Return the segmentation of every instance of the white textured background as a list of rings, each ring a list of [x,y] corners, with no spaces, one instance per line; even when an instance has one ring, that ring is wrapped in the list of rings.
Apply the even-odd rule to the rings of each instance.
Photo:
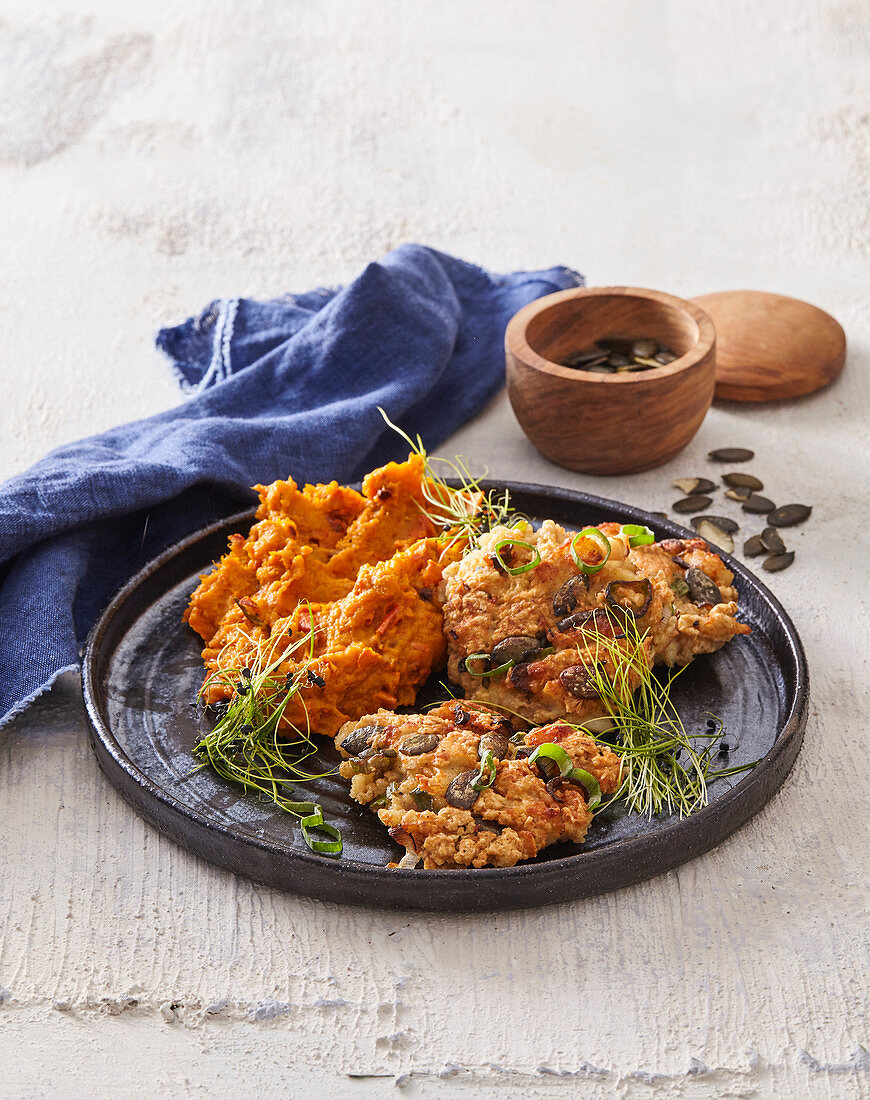
[[[870,611],[866,582],[870,385],[870,5],[863,0],[750,3],[710,0],[321,3],[137,0],[0,1],[0,477],[19,471],[54,445],[169,406],[180,399],[151,335],[223,294],[265,295],[343,280],[393,245],[416,239],[500,270],[569,263],[598,283],[635,283],[687,294],[748,285],[809,298],[845,324],[852,348],[845,376],[823,395],[767,408],[716,407],[688,451],[659,472],[600,482],[551,467],[526,444],[503,398],[450,444],[500,476],[567,484],[660,510],[674,500],[671,477],[710,472],[702,455],[714,445],[751,445],[771,497],[814,504],[812,521],[786,536],[799,561],[771,581],[807,641],[815,694],[805,747],[788,784],[761,815],[717,850],[666,876],[613,895],[550,910],[469,918],[391,915],[297,900],[213,869],[169,845],[132,813],[103,779],[89,750],[76,683],[68,678],[0,738],[0,1095],[14,1097],[262,1096],[407,1097],[858,1097],[870,1094],[867,1018],[867,664]]]

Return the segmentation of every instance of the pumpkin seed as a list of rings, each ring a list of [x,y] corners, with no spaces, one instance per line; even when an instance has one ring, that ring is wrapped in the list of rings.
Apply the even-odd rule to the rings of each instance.
[[[659,350],[659,346],[654,340],[647,338],[641,338],[634,341],[631,348],[631,353],[634,358],[645,358],[649,359],[657,354]]]
[[[445,794],[445,799],[448,804],[457,808],[470,809],[477,799],[479,793],[472,785],[477,774],[477,770],[470,770],[459,773],[451,782]]]
[[[490,658],[494,667],[512,661],[518,665],[530,659],[540,650],[541,644],[535,636],[510,636],[498,642],[493,648]]]
[[[768,518],[769,523],[777,527],[793,526],[802,522],[808,518],[812,510],[810,506],[799,504],[789,504],[772,510]]]
[[[561,362],[563,366],[575,368],[587,368],[593,365],[604,362],[608,355],[599,349],[595,349],[591,351],[580,352],[570,355]]]
[[[497,730],[482,735],[479,742],[478,749],[479,758],[483,759],[488,751],[492,753],[495,758],[499,759],[503,759],[507,757],[509,749],[509,739],[507,733],[502,730]]]
[[[786,552],[786,547],[778,531],[772,527],[766,527],[759,537],[765,549],[774,554],[781,554]]]
[[[743,502],[749,499],[752,494],[752,490],[745,487],[735,487],[726,490],[724,495],[729,499],[739,502]]]
[[[654,356],[658,363],[664,365],[668,364],[674,361],[678,358],[674,353],[664,347],[660,347],[659,351]]]
[[[729,463],[738,463],[752,460],[755,456],[753,451],[742,448],[718,448],[708,453],[708,458],[714,461]]]
[[[743,549],[744,555],[748,557],[756,557],[765,552],[766,548],[762,540],[762,536],[758,535],[754,535],[745,541]]]
[[[732,553],[734,549],[734,542],[730,533],[720,528],[710,521],[706,520],[698,525],[697,529],[698,533],[701,537],[714,544],[727,553]]]
[[[338,746],[349,755],[358,756],[371,746],[373,740],[376,736],[385,732],[384,727],[377,725],[372,725],[357,728],[344,737]]]
[[[708,479],[698,477],[677,479],[672,482],[672,486],[681,490],[687,497],[696,494],[707,494],[715,490],[716,486],[714,482]]]
[[[579,611],[558,622],[557,628],[560,633],[565,633],[575,630],[587,631],[591,634],[600,634],[605,637],[614,638],[623,638],[625,634],[620,625],[612,620],[604,608],[595,608],[595,609]]]
[[[578,664],[564,669],[559,676],[560,682],[568,694],[579,699],[591,699],[598,698],[598,693],[590,668],[584,664]]]
[[[589,577],[586,573],[570,577],[558,590],[553,597],[553,610],[557,619],[564,618],[574,611],[585,593],[589,586]]]
[[[795,552],[788,552],[786,553],[774,554],[765,559],[763,563],[763,568],[769,572],[776,572],[788,568],[792,563],[795,556]]]
[[[602,362],[601,364],[583,368],[590,373],[605,374],[609,375],[615,373],[611,368],[607,366]]]
[[[439,738],[434,734],[418,734],[405,739],[399,746],[399,751],[406,755],[413,756],[430,753],[436,749],[439,743]]]
[[[672,506],[673,511],[680,513],[684,513],[701,512],[713,502],[711,497],[703,495],[691,495],[675,502]]]
[[[731,534],[739,530],[739,524],[731,518],[712,515],[700,515],[698,516],[693,516],[690,522],[692,527],[699,531],[699,525],[704,522],[708,522],[716,526],[724,532]]]
[[[747,488],[755,492],[761,491],[764,487],[763,483],[757,478],[750,474],[738,472],[723,475],[722,480],[731,487],[740,487]]]
[[[743,511],[753,514],[764,514],[773,511],[776,507],[773,502],[767,498],[753,493],[742,505]]]
[[[607,365],[616,368],[629,366],[631,364],[631,360],[628,356],[618,352],[610,354],[607,360]]]
[[[721,594],[717,585],[706,573],[696,567],[690,567],[685,574],[685,580],[688,586],[690,598],[695,603],[701,605],[718,605],[721,600]]]

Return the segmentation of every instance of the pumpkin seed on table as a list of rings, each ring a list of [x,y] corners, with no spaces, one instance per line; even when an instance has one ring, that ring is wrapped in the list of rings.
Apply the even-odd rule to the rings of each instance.
[[[767,549],[764,544],[760,535],[754,535],[745,541],[743,551],[745,556],[750,557],[756,557],[766,552]]]
[[[676,479],[672,482],[672,486],[681,490],[686,496],[707,494],[715,490],[716,484],[709,479],[697,477]]]
[[[701,495],[691,495],[675,502],[672,506],[673,511],[678,513],[685,514],[702,511],[712,503],[712,497]]]
[[[755,456],[753,451],[742,448],[719,448],[708,453],[708,458],[714,461],[729,463],[738,463],[752,460]]]
[[[772,527],[766,527],[759,537],[763,547],[771,553],[776,554],[781,554],[786,552],[786,547],[778,531]]]
[[[773,509],[768,517],[769,523],[776,527],[792,526],[800,523],[808,518],[812,510],[810,506],[799,504],[790,504]]]
[[[762,567],[769,572],[777,572],[789,567],[794,560],[795,554],[793,551],[786,553],[774,554],[765,559]]]
[[[732,553],[734,549],[734,542],[731,533],[716,525],[709,519],[705,519],[697,525],[696,530],[701,537],[727,553]],[[693,526],[696,524],[693,518]]]
[[[763,491],[764,485],[760,480],[752,475],[746,473],[736,472],[723,475],[722,480],[730,487],[736,487],[747,488],[755,492]]]
[[[741,503],[749,499],[753,494],[751,489],[744,487],[737,487],[727,489],[724,494],[727,498]]]
[[[774,503],[767,498],[753,493],[742,505],[743,511],[753,514],[765,514],[773,511],[776,507]]]
[[[725,517],[705,514],[703,515],[693,516],[690,522],[692,527],[698,530],[701,523],[707,522],[712,524],[724,532],[731,534],[739,530],[739,524],[732,519]]]

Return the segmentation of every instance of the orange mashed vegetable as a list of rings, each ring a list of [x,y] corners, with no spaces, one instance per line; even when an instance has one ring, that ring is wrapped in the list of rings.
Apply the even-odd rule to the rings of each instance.
[[[424,512],[424,462],[415,454],[402,464],[390,463],[366,476],[360,493],[337,484],[297,486],[291,479],[257,487],[261,502],[249,535],[231,535],[228,552],[210,573],[202,576],[183,618],[204,640],[203,659],[210,672],[232,671],[226,678],[206,680],[205,700],[211,704],[231,697],[240,672],[265,653],[286,656],[274,676],[292,675],[308,665],[307,686],[290,701],[283,722],[333,736],[344,722],[379,709],[412,704],[418,688],[447,655],[439,590],[443,567],[460,557],[459,546],[446,550],[436,537],[440,531]]]

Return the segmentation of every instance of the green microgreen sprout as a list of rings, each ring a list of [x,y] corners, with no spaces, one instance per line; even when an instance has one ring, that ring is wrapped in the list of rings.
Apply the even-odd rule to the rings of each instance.
[[[321,806],[313,801],[295,799],[292,783],[305,783],[333,773],[310,771],[304,764],[316,752],[302,690],[323,679],[316,674],[308,675],[314,656],[314,625],[285,649],[286,633],[274,633],[264,644],[244,635],[255,655],[246,668],[223,667],[210,674],[197,696],[200,703],[210,688],[218,683],[233,691],[212,730],[200,738],[193,750],[202,767],[210,766],[221,777],[239,785],[299,819],[304,840],[313,852],[334,856],[342,854],[342,840],[338,828],[324,821]],[[278,733],[291,700],[298,700],[306,717],[304,729],[286,719]],[[290,674],[280,670],[290,658],[297,666]],[[309,622],[313,622],[309,605]]]
[[[625,639],[614,639],[596,631],[591,637],[596,659],[590,670],[595,687],[615,722],[616,736],[612,742],[602,735],[598,739],[622,759],[622,783],[610,802],[623,801],[629,810],[649,817],[666,812],[687,816],[709,802],[708,786],[713,780],[751,769],[757,762],[715,770],[712,759],[724,731],[722,721],[712,718],[704,732],[689,734],[671,698],[671,686],[686,668],[670,673],[665,680],[653,674],[646,651],[646,631],[641,634],[633,620],[628,620]]]
[[[481,537],[498,525],[513,526],[524,518],[511,510],[509,491],[483,491],[481,483],[487,472],[479,476],[472,474],[465,459],[460,456],[450,459],[428,456],[419,433],[415,440],[393,422],[382,407],[377,408],[387,425],[407,442],[413,452],[424,460],[423,494],[425,505],[418,504],[425,517],[441,532],[439,538],[447,550],[459,542],[465,542],[467,549],[477,548]],[[460,483],[458,488],[450,487],[434,466],[436,462]]]

